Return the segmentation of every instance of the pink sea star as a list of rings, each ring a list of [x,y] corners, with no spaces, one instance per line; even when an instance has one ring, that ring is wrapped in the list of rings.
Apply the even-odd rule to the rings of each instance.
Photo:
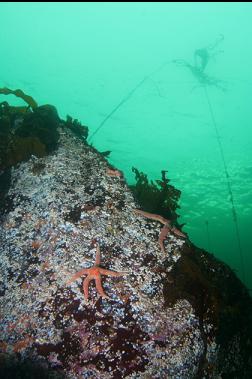
[[[162,252],[165,254],[165,250],[163,242],[166,238],[169,233],[171,232],[180,237],[182,237],[186,238],[186,235],[179,230],[175,227],[171,225],[171,221],[167,219],[166,219],[160,215],[147,212],[138,209],[134,209],[134,212],[143,216],[147,218],[152,219],[156,221],[158,221],[164,225],[160,232],[159,239],[158,241]]]
[[[83,284],[84,297],[87,301],[89,294],[89,284],[91,280],[95,280],[96,288],[99,295],[105,298],[109,298],[104,291],[102,287],[101,279],[101,275],[113,276],[114,277],[118,277],[128,274],[125,272],[117,272],[105,269],[99,267],[100,263],[100,249],[98,244],[96,244],[96,256],[95,263],[92,267],[83,269],[74,274],[67,282],[67,286],[68,285],[80,277],[84,275],[88,276],[84,279]]]

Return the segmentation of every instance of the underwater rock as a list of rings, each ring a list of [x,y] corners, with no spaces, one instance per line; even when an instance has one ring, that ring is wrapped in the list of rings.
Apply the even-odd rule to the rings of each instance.
[[[41,374],[48,370],[51,378],[52,371],[60,377],[73,378],[159,378],[163,379],[226,378],[250,378],[252,370],[252,302],[246,289],[229,267],[208,253],[194,246],[189,239],[170,233],[163,242],[165,254],[161,251],[158,242],[161,226],[158,221],[142,217],[133,211],[138,206],[122,175],[107,175],[111,167],[104,157],[59,122],[53,108],[38,108],[25,118],[32,129],[32,120],[36,120],[38,128],[53,130],[54,143],[48,143],[45,134],[36,137],[49,149],[44,157],[32,156],[11,169],[12,174],[6,196],[6,207],[1,217],[0,235],[1,239],[0,284],[0,376],[4,377],[6,372],[12,372],[12,378],[18,377],[15,372],[34,370],[41,366]],[[97,242],[100,246],[101,260],[100,267],[118,272],[128,271],[126,276],[116,277],[102,276],[102,286],[109,298],[100,297],[91,281],[89,285],[89,300],[85,300],[82,286],[85,274],[75,281],[67,284],[70,278],[78,271],[92,266],[95,260]],[[19,138],[30,138],[28,123],[19,127],[24,131],[18,134]],[[50,110],[46,124],[41,121],[43,112],[47,115]],[[53,145],[57,149],[48,153]]]

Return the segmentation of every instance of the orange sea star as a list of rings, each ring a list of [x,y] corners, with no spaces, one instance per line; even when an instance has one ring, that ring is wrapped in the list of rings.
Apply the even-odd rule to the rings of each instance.
[[[158,242],[163,253],[165,253],[165,250],[163,242],[166,238],[169,233],[171,232],[181,237],[185,237],[187,236],[175,227],[171,225],[171,221],[167,219],[166,219],[160,215],[147,212],[138,209],[134,209],[134,212],[150,219],[161,222],[164,225],[160,233]]]
[[[101,275],[113,276],[114,277],[118,277],[128,274],[125,272],[117,272],[105,269],[99,267],[100,263],[100,249],[98,244],[96,244],[96,256],[95,263],[92,267],[88,268],[85,268],[76,273],[67,281],[67,285],[71,283],[80,277],[84,275],[88,276],[84,279],[83,284],[84,297],[87,301],[89,293],[89,284],[91,280],[95,280],[96,288],[99,295],[105,298],[109,298],[104,291],[102,287],[101,279]]]

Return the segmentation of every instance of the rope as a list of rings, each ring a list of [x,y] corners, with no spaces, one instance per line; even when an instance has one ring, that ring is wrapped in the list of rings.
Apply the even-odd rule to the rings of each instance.
[[[214,128],[218,145],[222,160],[224,169],[228,191],[230,198],[233,220],[234,220],[235,230],[237,239],[239,255],[243,281],[245,282],[245,273],[244,264],[243,253],[241,244],[241,240],[238,222],[236,209],[235,207],[233,193],[231,185],[230,178],[226,162],[222,145],[219,133],[213,111],[206,85],[203,85],[207,102],[209,109],[209,110]]]
[[[151,76],[161,70],[166,64],[170,63],[170,61],[167,61],[165,62],[155,70],[146,76],[125,96],[112,110],[102,121],[99,125],[91,135],[88,139],[89,139],[90,142],[91,140],[98,132],[111,117],[125,102],[127,102],[136,91],[146,80],[151,78]]]
[[[107,115],[99,125],[95,131],[91,134],[90,139],[91,140],[97,133],[102,127],[106,122],[109,118],[110,119],[113,114],[127,101],[140,86],[144,83],[147,78],[146,76],[145,78],[140,81],[128,94],[127,96],[123,98],[115,108]]]
[[[209,224],[208,220],[205,221],[206,229],[207,236],[208,246],[208,251],[211,252],[211,248],[210,237],[209,228]]]

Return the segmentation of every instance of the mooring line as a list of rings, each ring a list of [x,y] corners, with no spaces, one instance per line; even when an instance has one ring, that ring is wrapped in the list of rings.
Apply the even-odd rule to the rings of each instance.
[[[226,181],[231,204],[232,214],[234,222],[236,235],[237,239],[241,268],[243,281],[245,282],[245,275],[244,260],[241,242],[240,232],[238,222],[236,208],[234,202],[234,200],[232,188],[230,180],[230,175],[229,175],[225,157],[217,125],[209,95],[205,84],[204,86],[204,90],[211,117],[215,132],[222,161],[226,178]]]

